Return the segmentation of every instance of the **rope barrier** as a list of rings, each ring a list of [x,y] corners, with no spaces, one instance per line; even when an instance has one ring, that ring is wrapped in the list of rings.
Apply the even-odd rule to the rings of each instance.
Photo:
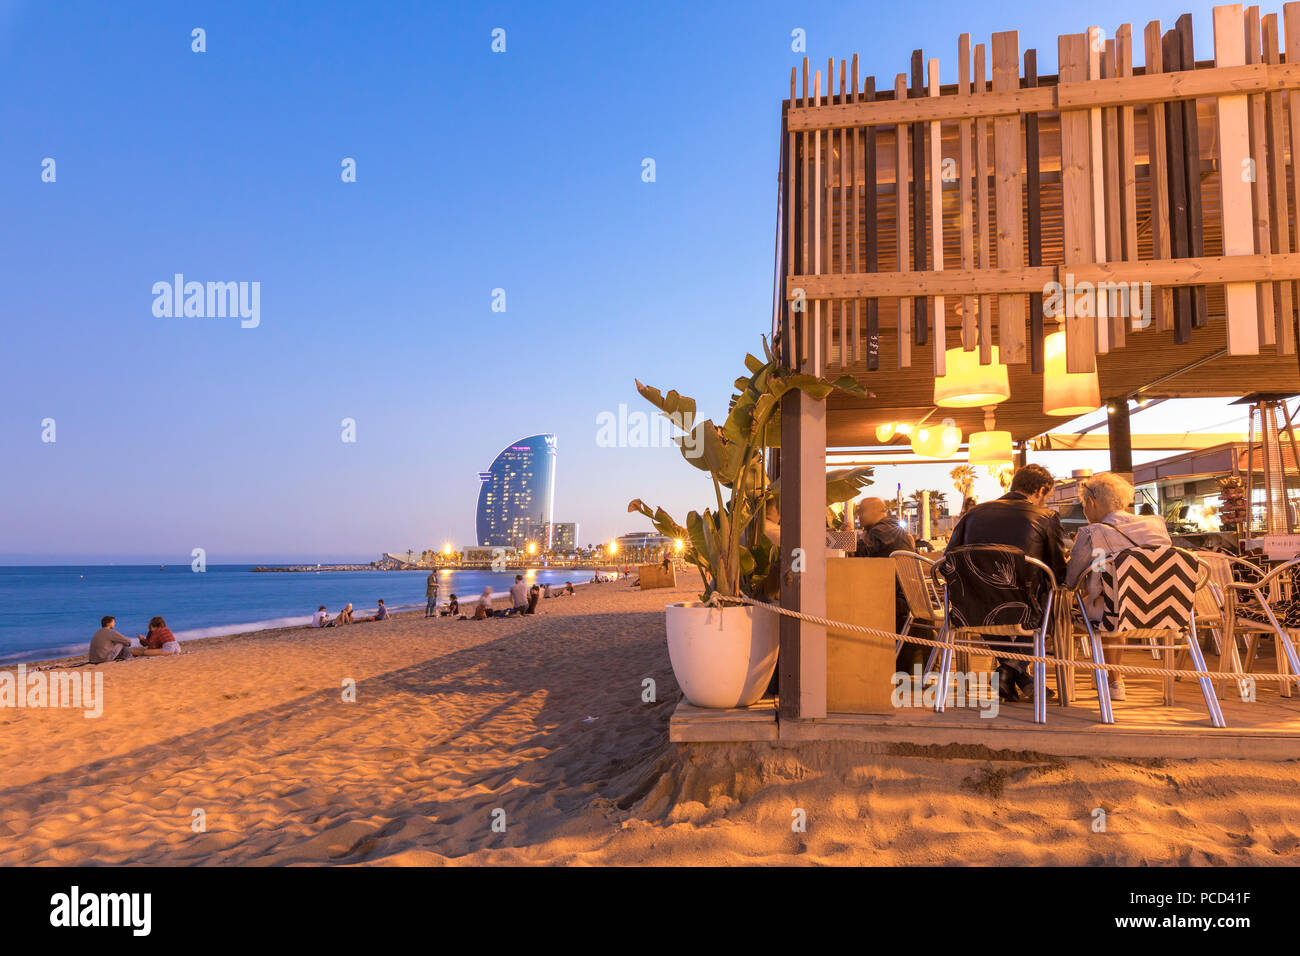
[[[1024,654],[986,646],[983,650],[977,645],[956,643],[956,638],[964,634],[979,634],[978,629],[958,628],[952,641],[942,641],[895,633],[865,626],[846,623],[792,610],[743,596],[723,596],[714,592],[708,604],[720,607],[723,602],[764,608],[778,614],[837,630],[848,631],[935,648],[963,651],[986,652],[1000,660],[1014,660],[1080,668],[1089,671],[1103,670],[1129,674],[1219,679],[1254,680],[1300,682],[1300,675],[1227,671],[1214,672],[1094,662],[1090,659],[1072,659]],[[1143,645],[1135,644],[1132,650],[1144,650]]]

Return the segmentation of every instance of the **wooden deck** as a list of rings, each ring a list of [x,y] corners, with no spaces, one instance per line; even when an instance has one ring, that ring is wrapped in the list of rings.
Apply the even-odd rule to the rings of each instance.
[[[995,717],[985,717],[974,707],[950,707],[940,715],[930,707],[902,707],[892,713],[876,715],[834,714],[819,720],[778,721],[775,698],[766,699],[747,709],[705,710],[681,701],[670,721],[670,740],[681,743],[769,741],[785,745],[806,741],[856,741],[878,746],[883,750],[895,744],[946,746],[982,745],[994,750],[1023,751],[1063,756],[1154,758],[1229,758],[1271,760],[1300,759],[1300,696],[1280,697],[1277,683],[1259,683],[1256,702],[1241,702],[1233,688],[1220,693],[1220,702],[1228,727],[1212,728],[1196,681],[1186,680],[1176,683],[1176,705],[1162,706],[1160,687],[1154,680],[1129,680],[1127,700],[1114,703],[1116,724],[1106,725],[1099,722],[1095,693],[1080,677],[1076,704],[1069,707],[1049,703],[1046,725],[1034,725],[1030,704],[1001,704]]]

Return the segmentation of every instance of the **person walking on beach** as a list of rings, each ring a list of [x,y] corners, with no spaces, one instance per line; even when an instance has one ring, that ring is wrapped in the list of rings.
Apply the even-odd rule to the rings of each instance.
[[[104,616],[101,620],[101,627],[91,637],[88,653],[89,663],[94,664],[120,660],[128,660],[132,659],[131,646],[131,639],[116,630],[116,619],[112,616]]]
[[[426,586],[426,598],[427,602],[426,606],[425,617],[437,616],[438,593],[439,587],[438,572],[435,570],[430,573],[427,579]]]

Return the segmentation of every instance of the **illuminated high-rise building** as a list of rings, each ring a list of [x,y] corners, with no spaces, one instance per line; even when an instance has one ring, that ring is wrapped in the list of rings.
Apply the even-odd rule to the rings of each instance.
[[[549,550],[551,546],[550,530],[552,526],[555,477],[556,439],[554,435],[542,434],[519,440],[502,450],[487,471],[480,473],[481,484],[476,513],[477,538],[480,546],[525,547],[532,530],[540,525],[548,530],[546,540],[537,542],[540,547]]]

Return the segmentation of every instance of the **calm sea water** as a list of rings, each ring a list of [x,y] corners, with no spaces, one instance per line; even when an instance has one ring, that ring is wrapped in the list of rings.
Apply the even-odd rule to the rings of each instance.
[[[251,566],[212,566],[197,574],[186,564],[160,570],[158,566],[0,567],[0,664],[83,654],[103,615],[116,615],[118,631],[133,637],[146,632],[150,617],[161,614],[179,640],[309,623],[316,608],[324,603],[332,617],[349,601],[358,617],[372,615],[380,597],[392,611],[425,606],[426,571],[251,572]],[[497,593],[507,590],[517,572],[441,571],[440,602],[454,592],[463,601],[475,598],[488,585]],[[558,585],[591,581],[593,569],[521,571],[529,583]]]

